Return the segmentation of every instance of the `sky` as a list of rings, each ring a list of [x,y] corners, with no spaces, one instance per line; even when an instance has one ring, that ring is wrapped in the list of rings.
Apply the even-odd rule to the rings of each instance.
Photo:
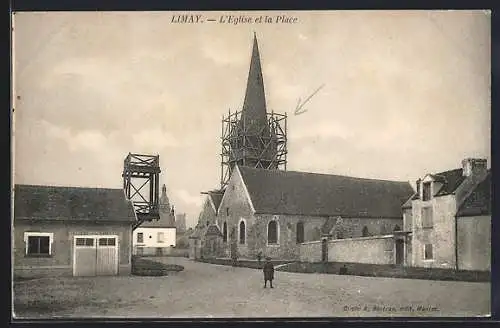
[[[178,212],[187,213],[187,226],[195,226],[205,196],[200,193],[220,186],[220,139],[222,114],[242,108],[254,32],[258,38],[268,110],[288,114],[288,170],[326,173],[413,182],[427,173],[459,168],[465,157],[487,158],[490,167],[490,14],[485,11],[360,11],[268,12],[84,12],[16,13],[14,19],[13,54],[14,115],[13,119],[14,183],[25,184],[122,188],[123,158],[129,153],[160,154],[161,182],[166,184],[168,196]],[[254,19],[262,15],[296,17],[295,23],[255,23],[237,24],[219,23],[222,15],[242,16]],[[205,22],[196,24],[171,23],[174,14],[201,14]],[[305,99],[323,84],[321,89],[303,106],[304,114],[294,115],[298,99]]]

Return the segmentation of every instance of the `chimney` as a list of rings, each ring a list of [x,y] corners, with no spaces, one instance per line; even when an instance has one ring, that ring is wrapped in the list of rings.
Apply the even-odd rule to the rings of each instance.
[[[462,164],[463,176],[469,177],[474,175],[477,176],[483,175],[487,173],[487,160],[485,159],[481,159],[467,158],[463,160],[462,159]]]

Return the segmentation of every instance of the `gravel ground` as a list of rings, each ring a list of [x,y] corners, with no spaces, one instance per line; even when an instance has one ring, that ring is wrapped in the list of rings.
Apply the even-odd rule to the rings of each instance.
[[[185,270],[162,277],[144,277],[130,276],[126,277],[60,278],[51,278],[23,281],[15,284],[14,310],[17,317],[28,318],[69,317],[116,317],[143,318],[148,317],[167,318],[274,317],[284,317],[407,316],[473,316],[490,314],[490,283],[481,283],[417,280],[276,272],[275,289],[263,288],[262,273],[258,270],[194,262],[183,258],[161,258],[163,263],[184,265]]]

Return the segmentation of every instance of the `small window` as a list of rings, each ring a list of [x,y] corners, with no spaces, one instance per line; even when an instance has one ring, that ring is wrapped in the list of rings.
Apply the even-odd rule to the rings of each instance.
[[[208,227],[210,223],[208,222],[210,221],[206,221],[206,226]]]
[[[164,243],[164,232],[158,232],[157,237],[158,244],[159,243]]]
[[[226,216],[229,216],[229,209],[227,206],[226,211]]]
[[[94,246],[94,238],[90,238],[78,237],[80,238],[76,238],[76,246]]]
[[[244,221],[241,221],[239,227],[239,243],[241,244],[245,244],[246,238],[246,226]]]
[[[226,242],[227,242],[228,237],[227,230],[227,222],[224,222],[223,225],[223,241]]]
[[[369,236],[369,232],[367,226],[364,226],[362,230],[362,237],[367,237]]]
[[[401,227],[400,229],[399,225],[395,225],[394,230],[395,231],[401,231]]]
[[[424,259],[427,260],[432,260],[433,258],[433,245],[431,244],[425,244],[424,247]]]
[[[422,199],[423,201],[427,201],[431,199],[431,182],[425,182],[424,184],[423,182]]]
[[[50,255],[50,237],[48,236],[28,236],[28,243],[27,254],[36,256],[37,255]]]
[[[143,243],[144,241],[144,237],[143,233],[137,233],[137,242],[139,243]]]
[[[99,246],[115,246],[116,244],[115,238],[99,238]]]
[[[303,222],[298,222],[296,228],[296,242],[299,243],[303,243],[304,241],[304,226]]]
[[[336,239],[344,239],[344,233],[341,231],[337,231],[336,234]]]
[[[425,228],[432,228],[433,226],[433,217],[432,207],[426,207],[422,208],[422,227]]]

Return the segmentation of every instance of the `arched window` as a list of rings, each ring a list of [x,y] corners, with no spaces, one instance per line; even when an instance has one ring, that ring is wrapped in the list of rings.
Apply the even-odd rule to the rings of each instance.
[[[369,236],[369,232],[367,227],[365,225],[362,230],[362,237],[366,237]]]
[[[226,242],[227,242],[227,222],[224,222],[223,227],[223,241]]]
[[[278,231],[277,222],[273,220],[269,222],[268,227],[268,244],[277,244],[278,240]]]
[[[401,227],[400,229],[399,225],[397,225],[394,227],[394,231],[401,231]]]
[[[245,244],[246,230],[245,222],[242,220],[239,225],[239,243],[241,244]]]
[[[296,242],[299,243],[303,243],[304,241],[304,226],[303,222],[298,222],[296,228]]]

